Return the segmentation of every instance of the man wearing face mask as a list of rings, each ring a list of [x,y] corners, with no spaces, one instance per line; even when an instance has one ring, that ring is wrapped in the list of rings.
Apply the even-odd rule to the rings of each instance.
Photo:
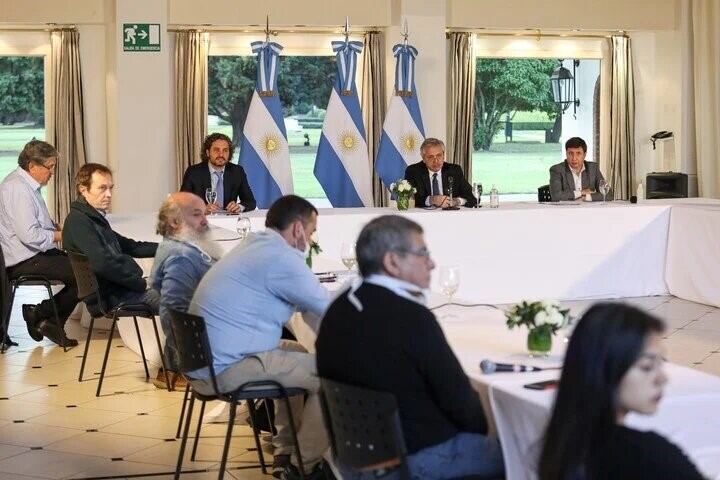
[[[323,425],[318,396],[319,385],[314,355],[308,353],[296,342],[281,340],[282,329],[295,311],[308,312],[321,317],[329,303],[329,293],[319,282],[305,262],[310,237],[316,228],[318,212],[314,206],[301,197],[290,195],[279,198],[267,211],[265,231],[253,234],[227,254],[203,277],[191,301],[189,312],[205,318],[218,386],[222,392],[232,391],[247,381],[274,380],[284,385],[305,388],[308,394],[303,407],[303,397],[291,398],[293,417],[299,422],[298,439],[302,450],[303,464],[310,478],[321,474],[320,461],[329,444]],[[282,474],[287,478],[299,478],[287,414],[281,402],[277,402],[275,423],[278,433],[273,439],[276,460],[284,457],[288,463],[277,466],[276,474]],[[198,371],[188,375],[188,379],[198,393],[215,393],[207,372]]]

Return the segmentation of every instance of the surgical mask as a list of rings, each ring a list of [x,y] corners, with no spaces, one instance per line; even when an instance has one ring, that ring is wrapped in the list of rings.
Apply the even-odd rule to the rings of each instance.
[[[310,243],[306,237],[304,228],[301,228],[302,236],[304,244],[304,248],[300,249],[296,244],[295,248],[298,250],[298,254],[304,259],[308,257],[310,250]]]

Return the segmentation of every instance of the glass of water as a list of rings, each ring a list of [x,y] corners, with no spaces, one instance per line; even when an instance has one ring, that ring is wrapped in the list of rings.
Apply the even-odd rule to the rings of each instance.
[[[459,288],[460,282],[460,268],[457,266],[444,266],[440,268],[439,276],[440,275],[439,281],[442,293],[448,297],[448,306],[453,305],[453,296]],[[452,314],[446,314],[441,318],[456,318],[456,316]]]
[[[356,256],[356,243],[343,243],[341,249],[341,259],[343,264],[348,268],[349,273],[357,263]]]
[[[603,181],[599,186],[600,193],[602,193],[603,197],[603,202],[605,205],[606,201],[606,197],[607,195],[611,189],[611,187],[609,183],[605,181]]]
[[[477,208],[481,208],[481,198],[483,191],[483,186],[481,182],[475,182],[477,183],[473,183],[473,193],[477,201],[476,209]]]
[[[236,230],[239,236],[240,240],[244,240],[248,236],[251,231],[251,223],[249,217],[240,216],[237,220],[236,226]]]
[[[205,192],[205,198],[208,204],[213,204],[216,202],[217,196],[217,192],[211,188],[207,188]]]

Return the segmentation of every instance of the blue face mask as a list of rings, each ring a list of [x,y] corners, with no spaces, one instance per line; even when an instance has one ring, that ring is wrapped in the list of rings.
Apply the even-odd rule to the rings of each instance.
[[[304,247],[302,249],[297,245],[296,244],[294,248],[296,249],[299,256],[304,259],[309,255],[310,249],[310,243],[306,237],[304,228],[301,228],[302,236],[302,242],[304,243]]]

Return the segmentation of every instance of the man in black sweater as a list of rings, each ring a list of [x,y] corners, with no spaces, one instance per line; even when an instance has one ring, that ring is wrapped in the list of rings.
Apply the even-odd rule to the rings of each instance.
[[[106,166],[90,162],[79,169],[75,179],[78,199],[71,203],[70,211],[65,221],[62,233],[63,246],[66,250],[86,255],[98,281],[99,290],[106,309],[110,309],[123,302],[140,303],[148,303],[157,313],[159,306],[159,293],[154,290],[149,290],[141,268],[133,258],[154,257],[158,244],[153,242],[139,242],[125,237],[114,232],[105,216],[110,204],[114,185],[111,171]],[[92,311],[92,305],[87,305],[93,314],[98,313]]]
[[[501,477],[504,471],[499,443],[487,437],[487,424],[478,394],[471,386],[433,314],[425,305],[423,289],[429,288],[431,270],[435,267],[423,239],[422,228],[416,223],[401,216],[382,216],[368,223],[361,232],[356,245],[356,255],[363,282],[340,295],[331,305],[323,318],[316,344],[318,373],[322,377],[396,395],[402,428],[409,455],[408,462],[413,478],[452,478],[474,475],[489,478]]]

